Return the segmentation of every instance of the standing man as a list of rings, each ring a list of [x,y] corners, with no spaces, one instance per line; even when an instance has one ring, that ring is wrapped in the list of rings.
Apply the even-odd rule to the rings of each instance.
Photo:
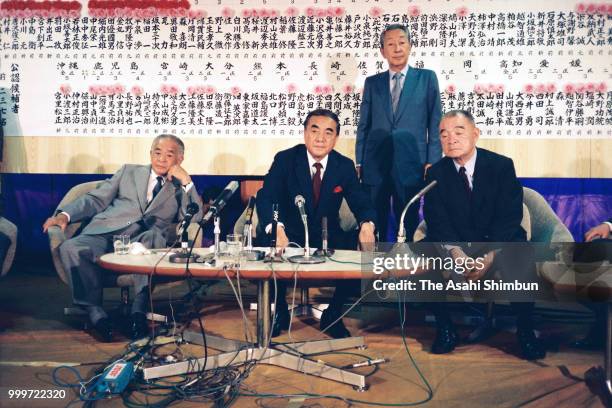
[[[272,214],[273,204],[278,204],[279,214],[279,221],[277,229],[277,248],[283,249],[292,241],[304,247],[304,228],[300,214],[294,202],[296,196],[301,195],[305,198],[305,210],[308,217],[308,228],[311,247],[321,247],[321,219],[327,216],[330,248],[355,249],[357,243],[340,228],[339,213],[342,200],[346,199],[360,226],[358,239],[361,244],[374,243],[374,222],[375,212],[366,194],[359,183],[353,162],[348,158],[333,150],[340,131],[340,123],[336,114],[326,109],[317,109],[309,113],[304,122],[304,143],[280,152],[276,155],[269,171],[265,177],[263,187],[257,194],[257,212],[260,223],[269,234],[272,227]],[[351,290],[347,282],[341,282],[337,287],[330,305],[323,313],[320,324],[322,329],[329,327],[326,332],[333,337],[338,338],[351,336],[341,321],[329,326],[341,316],[343,304]],[[285,295],[286,288],[283,284],[279,289],[276,304],[277,313],[273,330],[273,337],[278,336],[282,330],[288,329],[289,317]]]
[[[47,219],[43,226],[44,233],[52,226],[59,226],[63,231],[70,222],[78,222],[91,219],[79,235],[64,242],[59,248],[62,264],[71,277],[74,304],[85,307],[95,331],[102,341],[111,341],[113,333],[112,325],[102,306],[103,283],[108,281],[108,277],[96,263],[100,256],[113,250],[112,236],[116,234],[129,235],[132,241],[142,242],[147,248],[163,248],[167,245],[166,232],[170,224],[183,218],[188,204],[196,203],[201,210],[192,220],[197,221],[201,216],[202,203],[189,174],[181,167],[184,157],[184,145],[181,139],[173,135],[159,135],[153,141],[150,152],[151,165],[124,165],[111,178],[104,181],[95,189],[65,206],[54,216]],[[149,298],[148,275],[134,275],[135,296],[131,312],[131,335],[134,340],[147,335],[146,314]]]
[[[356,141],[356,153],[357,171],[377,211],[377,225],[381,242],[387,240],[387,227],[390,204],[389,199],[393,196],[393,210],[398,221],[404,207],[411,197],[423,187],[425,173],[428,167],[439,160],[441,156],[438,128],[441,115],[441,105],[437,75],[431,70],[409,67],[408,62],[411,46],[408,27],[398,24],[391,24],[380,35],[380,52],[388,62],[389,70],[369,77],[365,81]],[[407,236],[411,238],[418,224],[418,205],[410,207],[405,220]]]
[[[526,231],[521,227],[523,194],[522,187],[516,176],[512,159],[475,146],[480,133],[470,112],[461,110],[446,112],[440,123],[440,140],[445,157],[431,167],[427,175],[428,182],[437,181],[437,185],[425,197],[424,214],[427,226],[427,241],[438,243],[454,243],[450,245],[442,245],[442,256],[452,257],[456,264],[475,266],[462,274],[469,281],[477,281],[491,276],[490,271],[499,270],[504,281],[530,282],[535,276],[535,264],[531,247],[518,244],[499,245],[499,243],[515,243],[526,242]],[[545,350],[533,332],[533,301],[510,302],[517,317],[517,338],[523,358],[530,360],[539,359],[545,357]],[[431,351],[435,354],[450,353],[458,343],[458,338],[445,303],[433,303],[437,332]],[[440,277],[437,270],[433,278]],[[474,262],[480,257],[483,262]],[[518,298],[521,293],[513,293]]]

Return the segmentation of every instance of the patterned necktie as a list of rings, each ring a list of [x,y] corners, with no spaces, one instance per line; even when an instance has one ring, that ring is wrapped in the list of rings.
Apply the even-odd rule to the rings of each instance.
[[[157,182],[152,191],[152,196],[151,201],[153,201],[153,200],[157,194],[161,191],[162,187],[163,177],[159,176],[156,177],[157,181]]]
[[[465,167],[461,166],[459,170],[459,174],[462,179],[463,180],[465,189],[469,197],[470,196],[471,198],[471,193],[472,191],[470,186],[469,181],[467,176]]]
[[[316,170],[314,175],[312,179],[313,193],[314,207],[317,207],[319,202],[321,186],[322,182],[321,175],[322,164],[318,162],[313,165],[314,166]]]
[[[403,75],[401,72],[400,72],[393,74],[394,85],[391,93],[393,113],[395,114],[395,113],[397,109],[401,93],[401,79]]]

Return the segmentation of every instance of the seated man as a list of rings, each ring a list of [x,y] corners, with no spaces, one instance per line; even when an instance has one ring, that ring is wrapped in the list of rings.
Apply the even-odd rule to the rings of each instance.
[[[65,206],[54,216],[47,219],[43,226],[44,233],[50,226],[59,226],[63,231],[70,222],[78,222],[91,219],[79,235],[64,242],[59,248],[62,264],[71,277],[74,303],[86,308],[95,331],[102,340],[106,342],[112,340],[112,325],[102,306],[102,289],[109,278],[116,280],[116,276],[110,276],[97,266],[96,261],[101,255],[113,251],[112,237],[116,234],[129,235],[132,241],[142,242],[147,248],[164,248],[167,243],[165,233],[170,224],[182,218],[189,203],[195,202],[201,210],[202,203],[189,175],[181,166],[184,156],[184,143],[175,135],[160,135],[153,140],[150,153],[151,165],[124,165],[111,178],[104,181],[95,189]],[[135,339],[143,337],[147,334],[146,313],[149,292],[147,275],[134,275],[136,295],[131,310],[131,336]],[[194,222],[201,218],[201,212],[194,217]]]
[[[453,243],[481,243],[476,245],[442,245],[440,249],[444,256],[452,257],[457,264],[478,265],[463,274],[467,281],[479,281],[490,271],[500,270],[505,281],[512,280],[527,281],[535,275],[535,264],[528,247],[508,244],[498,251],[488,243],[526,242],[526,233],[521,226],[523,190],[516,176],[512,160],[490,151],[475,147],[480,133],[470,112],[455,109],[443,115],[440,124],[440,138],[444,157],[430,168],[427,175],[428,183],[436,180],[438,185],[425,196],[424,215],[427,226],[427,241]],[[543,358],[546,352],[534,334],[532,318],[533,302],[511,302],[517,317],[517,337],[523,357],[530,360]],[[437,303],[433,305],[437,324],[437,334],[431,350],[435,355],[451,352],[456,346],[458,339],[445,304]],[[477,263],[464,261],[469,258],[473,260],[478,257],[485,260]]]
[[[585,243],[575,245],[574,259],[577,262],[584,262],[589,263],[593,262],[612,261],[611,248],[612,250],[612,218],[591,228],[585,233],[584,238]],[[597,302],[584,302],[583,304],[593,311],[595,319],[591,325],[586,336],[571,343],[571,346],[583,349],[600,349],[604,347],[606,338],[606,308],[607,304],[605,301]]]
[[[376,214],[366,194],[359,183],[353,161],[333,150],[340,131],[340,123],[336,114],[326,109],[318,109],[309,113],[304,122],[304,143],[280,152],[276,155],[269,171],[264,180],[264,184],[257,196],[257,209],[260,225],[265,226],[267,233],[271,230],[273,204],[278,204],[279,214],[279,223],[277,229],[277,248],[285,248],[291,241],[304,246],[304,230],[299,211],[294,202],[296,195],[302,195],[305,199],[305,209],[308,216],[308,227],[311,247],[321,247],[321,218],[327,216],[330,246],[336,248],[355,249],[357,244],[344,234],[339,225],[339,210],[344,197],[360,225],[359,240],[361,244],[374,242],[374,225],[372,221]],[[350,286],[346,281],[337,287],[329,308],[324,311],[320,324],[323,329],[339,318]],[[281,284],[277,301],[277,313],[273,330],[273,337],[289,327],[289,318],[285,296],[285,286]],[[350,334],[340,320],[328,329],[327,333],[336,338],[348,337]]]

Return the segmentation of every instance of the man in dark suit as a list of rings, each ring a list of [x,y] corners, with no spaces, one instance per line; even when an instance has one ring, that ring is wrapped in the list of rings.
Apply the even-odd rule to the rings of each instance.
[[[65,206],[54,216],[48,219],[43,226],[45,233],[50,226],[58,226],[63,230],[71,222],[89,221],[79,235],[64,242],[59,248],[62,264],[71,277],[74,304],[85,307],[97,333],[104,342],[112,340],[112,325],[102,306],[102,291],[107,278],[116,278],[105,273],[96,265],[97,257],[114,250],[112,240],[114,234],[129,235],[132,241],[142,242],[147,248],[166,247],[166,231],[170,224],[183,218],[188,203],[195,203],[202,209],[202,203],[189,174],[181,167],[184,157],[184,143],[175,135],[160,135],[154,139],[150,153],[151,165],[123,165],[113,177],[102,182],[98,187]],[[147,334],[146,313],[148,302],[148,275],[134,275],[135,297],[132,306],[131,336],[135,339],[143,337]],[[194,218],[194,222],[202,216],[200,212]]]
[[[612,260],[612,218],[589,229],[584,236],[584,243],[575,245],[574,250],[574,261],[588,263],[593,263]],[[606,302],[584,302],[583,304],[593,311],[595,319],[590,326],[586,336],[571,343],[570,345],[577,348],[586,349],[599,349],[604,347],[606,338]]]
[[[358,239],[361,244],[374,242],[374,222],[375,212],[366,194],[359,183],[353,162],[348,158],[333,150],[340,131],[340,123],[336,114],[326,109],[318,109],[309,113],[304,122],[304,143],[280,152],[276,155],[269,171],[264,180],[264,184],[257,196],[257,212],[260,224],[265,227],[267,233],[271,230],[273,204],[278,204],[279,214],[279,223],[277,229],[277,248],[285,248],[291,241],[304,246],[304,228],[298,209],[294,203],[295,196],[302,195],[305,199],[305,209],[307,214],[310,243],[312,247],[321,247],[321,219],[327,216],[330,246],[345,249],[356,249],[356,242],[345,235],[339,225],[339,210],[344,197],[360,226]],[[338,319],[349,290],[344,283],[337,287],[330,306],[323,314],[320,327],[324,328]],[[281,330],[288,328],[289,318],[285,296],[285,286],[279,292],[277,303],[277,314],[272,336],[277,336]],[[347,337],[351,335],[340,321],[328,328],[327,333],[336,338]]]
[[[395,215],[398,219],[407,201],[423,187],[424,175],[428,167],[439,160],[441,156],[438,128],[441,114],[441,104],[437,77],[434,71],[407,66],[411,47],[409,31],[406,26],[394,24],[386,27],[380,38],[380,52],[388,62],[389,70],[369,77],[365,81],[356,140],[356,161],[359,174],[377,211],[377,225],[381,242],[387,240],[387,227],[391,195]],[[407,236],[411,238],[418,224],[418,206],[412,206],[407,213],[405,220]]]
[[[516,176],[512,159],[475,146],[480,133],[470,112],[457,110],[446,113],[440,122],[440,140],[445,157],[431,167],[427,175],[427,182],[437,181],[437,186],[426,195],[424,211],[427,228],[427,242],[459,243],[455,245],[443,245],[439,248],[443,254],[452,257],[455,261],[480,258],[480,263],[469,262],[473,267],[465,272],[464,277],[469,281],[481,280],[489,271],[500,270],[505,281],[516,279],[525,283],[535,276],[535,263],[529,248],[522,245],[503,245],[501,251],[494,243],[518,243],[526,241],[526,231],[521,227],[523,190]],[[512,302],[512,306],[517,315],[517,337],[523,357],[531,360],[545,357],[545,351],[534,333],[532,320],[533,302]],[[445,304],[438,303],[433,305],[437,323],[437,334],[431,350],[436,354],[448,353],[454,349],[458,340]]]

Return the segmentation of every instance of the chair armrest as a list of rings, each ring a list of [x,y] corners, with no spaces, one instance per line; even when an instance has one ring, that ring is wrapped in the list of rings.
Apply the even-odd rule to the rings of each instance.
[[[10,244],[8,249],[3,263],[0,267],[0,276],[7,274],[13,262],[15,254],[17,242],[17,227],[12,223],[6,219],[0,216],[0,231],[9,238]]]

